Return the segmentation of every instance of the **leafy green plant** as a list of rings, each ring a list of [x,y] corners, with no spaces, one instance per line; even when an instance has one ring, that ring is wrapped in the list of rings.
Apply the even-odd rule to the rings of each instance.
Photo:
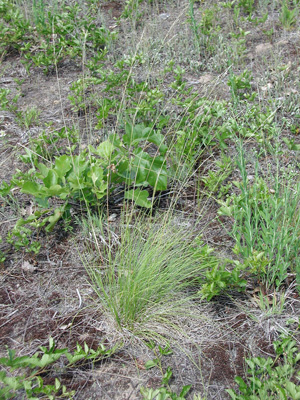
[[[248,13],[246,14],[251,14],[253,12],[254,8],[254,0],[239,0],[238,5],[238,6],[242,8],[244,12]]]
[[[25,154],[21,155],[20,156],[21,161],[25,163],[29,163],[32,165],[37,165],[40,160],[47,160],[51,162],[55,156],[63,155],[64,152],[69,155],[74,153],[78,145],[79,141],[79,132],[75,129],[74,129],[64,127],[59,130],[51,131],[45,130],[37,137],[29,138],[29,147],[24,148]]]
[[[190,391],[191,385],[187,385],[183,387],[179,395],[164,385],[167,385],[169,381],[172,377],[172,371],[168,366],[167,370],[164,375],[162,381],[163,385],[157,389],[141,387],[140,391],[143,397],[142,400],[165,400],[169,399],[174,400],[185,400],[188,393]]]
[[[290,337],[285,335],[279,340],[273,343],[276,354],[276,359],[269,358],[256,357],[245,360],[248,367],[246,383],[241,377],[236,377],[235,380],[239,387],[239,395],[232,389],[228,389],[227,391],[233,400],[254,400],[269,399],[273,400],[278,399],[289,399],[296,400],[300,398],[300,389],[299,385],[300,377],[299,371],[297,365],[300,359],[300,353],[295,340]]]
[[[289,29],[296,23],[299,10],[297,6],[293,9],[290,9],[287,2],[285,0],[282,5],[281,12],[279,19],[285,29]]]
[[[283,314],[285,310],[286,300],[286,294],[283,292],[279,294],[278,292],[274,291],[271,298],[270,297],[265,295],[262,290],[260,290],[257,297],[256,298],[256,303],[266,318],[271,317],[277,315],[281,315]]]
[[[233,269],[226,269],[226,266],[224,264],[216,265],[212,268],[207,270],[205,274],[205,279],[200,292],[202,299],[210,300],[214,297],[227,292],[231,290],[244,291],[248,282],[243,278],[243,274],[245,267],[239,263],[231,263],[236,264]]]
[[[168,148],[164,143],[164,136],[150,128],[140,125],[133,126],[127,122],[122,140],[116,135],[112,135],[109,140],[104,141],[96,148],[91,146],[83,151],[78,155],[69,155],[65,154],[57,157],[47,165],[40,162],[36,154],[29,150],[24,160],[32,162],[32,168],[26,173],[18,172],[12,180],[12,184],[21,188],[22,192],[34,197],[37,208],[35,212],[26,219],[20,218],[7,239],[18,248],[25,247],[29,251],[39,252],[38,241],[31,240],[32,228],[37,229],[45,228],[47,232],[51,231],[55,225],[61,218],[66,219],[70,216],[71,201],[81,202],[86,205],[86,208],[100,205],[104,198],[120,184],[124,184],[127,189],[123,198],[133,201],[141,207],[151,208],[152,204],[147,190],[141,189],[150,186],[154,192],[167,189],[168,175],[166,165],[165,154]],[[156,149],[154,155],[149,154],[140,147],[142,143],[152,145]]]
[[[11,92],[10,89],[0,88],[0,108],[1,110],[5,110],[12,111],[12,112],[16,110],[16,104],[19,97],[19,95],[14,96],[12,99],[9,99],[8,96],[10,93]]]
[[[209,58],[215,51],[215,45],[217,41],[218,37],[218,33],[221,29],[217,22],[216,16],[218,9],[217,5],[212,5],[212,7],[204,9],[201,14],[201,18],[200,22],[197,21],[197,17],[195,15],[194,4],[200,2],[193,0],[189,0],[189,16],[188,21],[189,21],[194,35],[196,48],[198,52],[204,52],[205,57]]]
[[[32,107],[27,109],[23,112],[18,112],[17,115],[19,121],[21,125],[24,125],[26,129],[30,129],[28,128],[34,125],[37,125],[38,123],[40,112],[41,111],[36,108],[38,107]]]
[[[163,347],[158,344],[158,352],[154,342],[150,341],[146,345],[154,352],[156,358],[145,363],[145,367],[148,369],[155,367],[158,367],[162,375],[162,386],[157,389],[141,387],[140,391],[143,397],[143,400],[154,400],[152,399],[163,400],[169,399],[176,400],[184,400],[191,388],[191,385],[187,385],[183,387],[179,395],[172,391],[169,385],[171,379],[173,374],[171,368],[167,367],[165,371],[163,369],[161,359],[163,356],[167,356],[173,353],[169,345]]]
[[[10,92],[10,90],[8,89],[1,88],[0,91],[0,105],[2,110],[6,110],[7,109],[10,102],[7,97],[7,96]]]
[[[32,38],[33,30],[28,20],[27,22],[24,16],[18,7],[12,2],[5,0],[1,0],[0,5],[0,52],[2,56],[7,52],[15,50],[20,51],[25,37],[29,40]]]
[[[176,135],[175,142],[172,146],[172,150],[171,154],[173,158],[174,172],[172,174],[182,176],[185,171],[189,174],[199,159],[204,150],[219,144],[221,148],[226,148],[225,140],[229,138],[231,134],[223,124],[223,118],[226,112],[226,107],[223,102],[211,101],[204,98],[196,99],[193,95],[186,99],[177,101],[178,105],[182,107],[183,111],[183,116],[180,121],[175,126]]]
[[[247,70],[245,70],[242,74],[238,75],[231,74],[228,83],[228,85],[231,89],[231,93],[234,103],[242,99],[246,99],[246,97],[249,101],[249,94],[251,87],[251,82],[250,84],[251,78],[252,80],[251,73]],[[252,101],[255,96],[255,93],[252,93],[251,98]]]
[[[45,10],[45,3],[42,1],[35,1],[33,5],[34,20],[31,24],[20,10],[19,6],[6,0],[2,0],[0,4],[0,21],[2,20],[0,27],[0,40],[1,44],[0,49],[3,53],[13,50],[22,54],[24,61],[28,68],[32,63],[41,68],[47,73],[54,69],[57,64],[67,57],[73,58],[82,56],[83,51],[88,52],[86,45],[87,42],[93,42],[93,49],[100,50],[104,48],[108,36],[114,36],[102,27],[98,27],[95,22],[95,18],[92,13],[84,13],[79,4],[71,5],[63,4],[60,11],[54,10]]]
[[[37,221],[41,214],[36,213],[35,215],[28,217],[25,221],[23,218],[19,219],[12,230],[7,235],[6,239],[7,243],[11,244],[17,250],[24,248],[26,252],[32,252],[38,254],[41,246],[38,240],[33,237],[33,230],[27,227],[29,226],[36,228],[40,228],[44,224]]]
[[[68,210],[69,200],[72,198],[79,201],[85,201],[89,204],[93,205],[107,194],[107,183],[103,178],[103,170],[101,160],[94,159],[90,161],[87,157],[87,153],[84,152],[77,156],[71,156],[63,155],[56,158],[55,163],[48,168],[46,165],[41,163],[37,164],[37,169],[33,169],[27,174],[21,174],[19,178],[12,181],[21,188],[22,192],[30,195],[34,197],[37,203],[43,210],[38,210],[23,223],[36,223],[38,219],[43,218],[40,221],[40,227],[48,223],[46,230],[50,231],[58,220],[63,217]],[[49,207],[49,199],[54,197],[60,199],[64,203],[53,210]],[[45,213],[51,212],[50,216],[44,217]]]
[[[299,184],[294,188],[287,182],[284,186],[279,183],[279,178],[275,176],[274,189],[268,186],[267,182],[257,177],[251,186],[247,176],[244,156],[241,152],[238,165],[242,178],[240,182],[235,183],[240,190],[240,194],[231,196],[224,202],[220,201],[221,207],[218,213],[233,218],[233,225],[230,233],[236,241],[235,252],[241,256],[254,273],[259,274],[259,278],[269,284],[275,284],[278,288],[286,278],[289,270],[299,275],[299,261],[298,256],[300,220],[298,209],[299,197]]]
[[[283,142],[287,145],[288,149],[294,151],[299,151],[300,149],[300,144],[296,143],[295,144],[296,140],[297,139],[282,138]]]
[[[237,118],[231,118],[227,120],[226,129],[230,132],[231,136],[235,135],[241,138],[253,138],[265,149],[267,149],[273,152],[272,145],[273,140],[278,138],[279,130],[277,123],[275,121],[275,113],[271,109],[267,107],[263,110],[262,110],[260,105],[254,104],[249,107],[247,104],[246,109],[243,109],[243,115]]]
[[[35,25],[37,25],[41,24],[45,25],[45,15],[47,15],[45,8],[45,4],[44,0],[33,0],[32,8],[34,19]]]
[[[28,400],[34,400],[41,397],[39,395],[47,396],[48,399],[53,400],[57,398],[73,398],[75,391],[67,391],[66,386],[62,385],[59,379],[56,377],[53,385],[44,385],[44,376],[51,373],[51,366],[57,362],[62,356],[66,357],[67,361],[61,373],[71,367],[77,365],[84,363],[93,363],[105,358],[109,357],[117,350],[118,346],[108,350],[101,344],[96,350],[90,349],[85,343],[83,347],[78,344],[76,350],[72,353],[68,352],[68,349],[57,349],[54,341],[51,337],[49,340],[49,348],[41,345],[40,351],[31,356],[27,356],[15,357],[15,350],[8,350],[8,357],[0,358],[0,364],[9,371],[4,370],[0,371],[0,393],[1,399],[12,399],[24,392]],[[17,375],[13,372],[18,371]]]
[[[225,186],[224,181],[231,175],[233,168],[233,164],[231,159],[223,154],[221,157],[221,160],[216,161],[215,163],[218,168],[216,171],[210,170],[208,171],[208,175],[201,178],[205,185],[205,186],[210,194],[218,192],[217,198],[220,198],[228,193],[232,185],[233,184],[229,183]]]
[[[112,68],[107,68],[102,58],[97,57],[89,60],[87,66],[89,70],[72,84],[71,89],[72,93],[69,97],[75,112],[85,113],[92,109],[96,109],[97,123],[95,128],[100,129],[104,127],[107,119],[112,118],[120,117],[124,120],[132,120],[137,124],[142,123],[149,126],[156,120],[156,127],[163,117],[161,113],[166,100],[164,92],[158,87],[150,84],[148,80],[137,80],[133,73],[134,68],[137,68],[144,63],[144,58],[142,53],[135,53],[137,54],[124,56],[115,63]],[[179,81],[182,77],[182,71],[178,69],[174,71],[176,78],[175,84],[179,86]],[[97,88],[101,86],[101,91]]]
[[[142,2],[144,0],[126,0],[125,2],[125,6],[121,16],[121,18],[127,19],[127,18],[137,21],[141,18],[142,14],[139,8],[139,6]]]
[[[268,18],[268,12],[267,12],[261,17],[251,17],[251,14],[247,19],[248,21],[252,23],[256,26],[260,25],[258,24],[263,24]],[[270,38],[272,36],[273,32],[273,28],[271,28],[269,34],[267,34],[267,31],[264,31],[265,34]],[[271,32],[271,36],[270,34]]]

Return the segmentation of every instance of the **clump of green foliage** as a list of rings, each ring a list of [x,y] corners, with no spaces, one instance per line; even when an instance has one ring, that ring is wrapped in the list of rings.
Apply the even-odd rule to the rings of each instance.
[[[19,187],[22,192],[33,197],[36,205],[36,211],[26,219],[21,218],[17,222],[8,239],[17,248],[23,247],[35,252],[39,251],[38,242],[32,242],[30,238],[31,228],[40,229],[44,227],[48,233],[61,218],[66,219],[70,216],[71,201],[83,202],[87,208],[101,205],[104,199],[120,184],[125,185],[124,198],[133,201],[139,206],[151,208],[152,202],[148,191],[142,188],[151,187],[154,193],[159,190],[166,190],[168,182],[168,174],[164,156],[167,150],[163,135],[151,128],[140,125],[133,125],[126,123],[125,132],[122,138],[114,134],[107,140],[99,144],[96,148],[92,146],[76,155],[70,154],[63,154],[47,164],[40,162],[37,154],[27,150],[26,160],[32,162],[32,168],[25,173],[19,171],[13,178],[10,186],[3,186],[1,192],[2,196],[8,193],[12,187]],[[141,143],[153,144],[156,148],[155,154],[151,155],[140,147]]]
[[[230,388],[227,391],[233,400],[254,400],[269,399],[273,400],[278,399],[291,399],[296,400],[300,398],[300,375],[298,367],[300,359],[300,353],[296,341],[289,336],[282,336],[280,340],[274,342],[274,349],[276,353],[275,360],[270,357],[266,358],[258,357],[250,358],[245,360],[248,368],[246,382],[241,377],[237,377],[235,380],[239,387],[239,393]]]
[[[107,349],[101,344],[96,350],[90,349],[85,343],[83,347],[78,344],[76,349],[72,354],[66,349],[57,349],[54,341],[51,337],[49,340],[49,348],[41,345],[40,351],[31,356],[25,356],[15,357],[15,350],[8,350],[8,357],[0,358],[0,363],[5,369],[0,372],[0,395],[1,399],[13,399],[25,392],[27,400],[35,400],[42,395],[47,397],[49,400],[53,400],[59,398],[73,398],[76,392],[67,390],[66,386],[61,384],[60,380],[56,376],[53,385],[49,384],[45,385],[44,380],[45,375],[49,374],[51,366],[56,364],[61,358],[66,358],[67,361],[64,367],[60,367],[60,374],[66,372],[68,368],[93,363],[109,357],[119,348],[116,346],[111,349]],[[19,374],[14,374],[16,370]]]
[[[240,194],[234,194],[228,197],[226,201],[220,201],[221,206],[218,212],[221,215],[233,218],[233,224],[230,235],[236,240],[235,253],[242,257],[245,268],[255,275],[257,279],[270,285],[274,284],[278,289],[285,280],[289,272],[296,272],[299,281],[299,250],[300,241],[299,237],[300,223],[300,218],[298,210],[299,198],[299,183],[294,187],[287,181],[285,186],[275,176],[275,181],[269,182],[257,176],[253,183],[249,182],[246,170],[244,155],[241,151],[238,165],[242,179],[234,184],[240,189]]]
[[[16,51],[21,54],[28,68],[32,63],[41,68],[47,73],[54,69],[54,67],[67,57],[74,58],[79,57],[81,58],[87,43],[91,42],[99,50],[103,50],[107,39],[110,34],[105,28],[97,26],[95,19],[92,13],[83,11],[79,4],[69,5],[63,3],[60,12],[51,9],[40,12],[35,17],[33,21],[27,19],[19,7],[15,3],[5,0],[1,0],[0,5],[0,53],[4,54]]]
[[[149,348],[154,352],[155,358],[146,362],[145,365],[146,369],[150,369],[155,367],[158,368],[162,376],[162,385],[157,389],[142,387],[140,391],[143,397],[143,400],[164,399],[181,400],[185,400],[186,396],[191,389],[191,385],[187,385],[182,388],[179,395],[170,388],[169,383],[172,378],[172,369],[168,366],[165,371],[162,366],[162,357],[172,355],[172,350],[169,344],[163,347],[159,345],[157,346],[152,340],[146,343]]]

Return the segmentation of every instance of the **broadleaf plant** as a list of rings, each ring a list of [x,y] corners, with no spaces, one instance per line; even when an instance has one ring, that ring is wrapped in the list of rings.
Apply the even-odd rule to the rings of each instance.
[[[38,252],[37,242],[28,239],[32,231],[25,225],[35,228],[44,228],[47,232],[51,231],[58,221],[62,218],[66,218],[70,215],[71,203],[77,202],[89,207],[101,206],[105,198],[119,185],[125,185],[125,199],[134,201],[140,207],[151,208],[152,204],[149,198],[149,191],[142,189],[150,186],[154,193],[158,190],[166,190],[168,182],[168,174],[165,157],[167,150],[163,135],[153,129],[142,124],[138,125],[133,125],[127,122],[124,136],[112,135],[95,148],[91,145],[77,155],[65,154],[55,157],[54,161],[46,163],[40,162],[38,157],[30,157],[33,167],[26,173],[18,172],[12,180],[10,188],[19,187],[22,193],[32,196],[36,204],[36,208],[33,214],[26,219],[20,219],[9,236],[10,243],[17,244],[17,248],[24,247],[29,251]]]
[[[63,373],[69,368],[79,364],[94,362],[110,357],[118,348],[119,344],[110,349],[106,349],[104,345],[100,344],[96,350],[91,349],[85,342],[83,347],[78,344],[74,352],[70,353],[67,348],[61,349],[56,348],[54,340],[50,336],[49,341],[49,347],[41,346],[39,351],[32,356],[24,356],[16,357],[15,350],[8,349],[8,356],[0,358],[0,365],[5,366],[7,371],[0,371],[0,399],[13,399],[18,397],[18,395],[25,391],[27,399],[33,400],[38,399],[40,395],[46,395],[48,399],[63,398],[73,398],[75,392],[67,390],[66,386],[62,385],[59,379],[55,377],[54,385],[45,385],[41,375],[45,376],[45,374],[50,375],[51,371],[51,366],[64,356],[68,362],[60,372]],[[15,371],[19,372],[16,375]]]

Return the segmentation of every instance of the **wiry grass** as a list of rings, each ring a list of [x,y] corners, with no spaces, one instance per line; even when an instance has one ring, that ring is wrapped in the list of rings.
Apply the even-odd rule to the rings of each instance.
[[[119,328],[129,330],[133,332],[143,332],[147,335],[147,326],[166,326],[175,327],[177,318],[192,315],[192,302],[200,297],[197,293],[201,276],[207,268],[211,268],[218,262],[213,256],[209,255],[209,251],[205,246],[199,247],[194,244],[196,239],[192,227],[180,226],[169,217],[169,219],[156,217],[149,220],[139,217],[132,226],[128,221],[121,227],[117,246],[103,247],[102,257],[104,266],[86,267],[92,280],[92,285],[105,309],[110,312]]]

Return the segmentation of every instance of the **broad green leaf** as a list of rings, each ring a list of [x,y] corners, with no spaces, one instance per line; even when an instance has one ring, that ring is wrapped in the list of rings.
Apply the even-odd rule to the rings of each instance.
[[[64,193],[68,193],[68,189],[57,184],[55,184],[48,188],[45,192],[46,195],[47,193],[47,197],[58,196],[56,197],[61,197],[61,194]]]
[[[100,166],[96,165],[93,165],[88,173],[88,177],[90,177],[91,178],[94,185],[96,185],[96,182],[98,182],[102,181],[103,177],[103,170]]]
[[[107,141],[102,142],[96,149],[92,146],[89,147],[92,152],[103,158],[107,160],[111,160],[111,156],[115,148],[115,146],[109,140],[105,140]]]
[[[158,360],[156,359],[152,360],[150,360],[145,363],[145,367],[146,369],[150,369],[156,366],[157,366],[158,362]]]
[[[26,380],[26,378],[23,382],[23,386],[26,391],[31,391],[32,389],[32,381],[30,380]]]
[[[150,166],[149,174],[148,175],[147,180],[151,186],[157,190],[166,190],[167,188],[167,171],[164,159],[161,157],[157,157],[155,158],[154,158]]]
[[[73,172],[71,177],[71,174],[68,179],[69,186],[74,190],[72,191],[82,190],[86,188],[87,186],[87,182],[83,179],[85,178],[80,178],[79,176],[73,175]]]
[[[53,351],[55,348],[55,344],[54,340],[50,335],[49,342],[49,351]]]
[[[158,148],[160,153],[164,156],[168,149],[168,148],[164,143],[165,138],[164,137],[161,133],[155,132],[153,132],[148,138],[147,140],[150,142],[155,144]]]
[[[21,188],[22,192],[28,194],[38,197],[38,196],[40,192],[40,185],[35,182],[31,181],[25,181]]]
[[[57,158],[55,162],[55,166],[54,170],[55,170],[59,178],[61,178],[65,177],[66,173],[71,170],[72,166],[72,162],[71,157],[66,155],[63,155],[58,158]]]
[[[299,151],[300,149],[300,145],[295,143],[295,140],[290,140],[287,138],[283,138],[283,141],[286,143],[289,150]]]
[[[128,185],[132,184],[132,182],[135,182],[136,176],[136,168],[130,165],[128,161],[127,160],[123,162],[120,162],[117,167],[117,175]]]
[[[148,191],[144,190],[141,191],[141,190],[137,188],[138,189],[133,189],[126,192],[124,196],[124,198],[130,200],[134,200],[137,205],[143,207],[147,208],[151,208],[152,204],[151,201],[148,200],[149,195]]]
[[[53,229],[54,226],[59,220],[62,216],[63,215],[63,211],[59,208],[57,208],[56,210],[55,208],[54,214],[48,218],[49,223],[46,228],[46,231],[49,232]]]
[[[107,195],[108,183],[103,181],[98,183],[97,184],[97,185],[90,190],[96,195],[96,196],[98,200],[99,200]]]
[[[181,397],[183,397],[187,395],[187,394],[190,390],[192,386],[193,385],[186,385],[185,387],[184,385],[180,394]]]
[[[44,197],[40,198],[40,196],[38,199],[38,196],[35,200],[38,205],[43,208],[47,208],[49,207],[49,203],[48,199]]]
[[[44,164],[40,163],[37,166],[44,178],[45,177],[48,175],[49,169],[50,168],[47,168]]]
[[[53,168],[51,171],[50,169],[47,175],[43,180],[44,183],[47,188],[51,188],[50,187],[57,184],[58,182],[58,176],[55,170]]]
[[[114,147],[120,148],[122,147],[122,143],[118,135],[117,134],[113,134],[111,135],[110,135],[108,140],[110,140],[108,141],[114,145]]]
[[[286,383],[286,388],[288,392],[291,396],[293,400],[297,400],[300,399],[300,388],[299,388],[292,382],[290,381]]]
[[[20,383],[18,378],[16,377],[9,377],[5,376],[2,381],[10,388],[15,391],[22,387],[22,385]],[[7,398],[11,398],[13,397],[9,397]]]
[[[150,168],[152,160],[151,156],[147,153],[140,150],[135,156],[133,163],[134,169],[136,172],[133,183],[136,184],[140,184],[147,185]]]
[[[147,153],[139,149],[139,151],[135,153],[135,158],[133,164],[136,168],[137,172],[136,179],[134,183],[139,184],[145,184],[145,181],[157,190],[165,190],[167,187],[167,171],[164,158],[162,157],[157,157],[153,158]]]
[[[230,395],[233,400],[237,400],[238,398],[238,397],[235,392],[231,389],[226,389],[226,392]]]
[[[70,174],[69,177],[71,176],[80,177],[87,169],[90,163],[90,161],[87,157],[85,153],[82,153],[77,156],[73,157],[73,170]]]
[[[55,388],[57,391],[61,388],[61,384],[59,380],[56,378],[55,379]]]
[[[8,184],[4,181],[3,181],[0,187],[0,196],[4,197],[4,196],[8,195],[8,194],[13,187],[13,184],[12,183]]]
[[[66,356],[69,362],[69,364],[74,364],[79,361],[83,359],[84,357],[85,359],[85,355],[84,353],[80,354],[77,354],[73,355],[69,353],[67,353]]]
[[[152,129],[148,127],[146,127],[142,124],[136,125],[134,126],[128,123],[126,123],[125,129],[126,133],[122,138],[124,143],[128,145],[132,145],[135,143],[137,143],[142,140],[148,140],[148,138]]]
[[[53,363],[58,360],[65,351],[61,352],[62,351],[57,351],[57,352],[50,354],[43,354],[42,358],[39,361],[39,367],[44,368],[44,367]]]

